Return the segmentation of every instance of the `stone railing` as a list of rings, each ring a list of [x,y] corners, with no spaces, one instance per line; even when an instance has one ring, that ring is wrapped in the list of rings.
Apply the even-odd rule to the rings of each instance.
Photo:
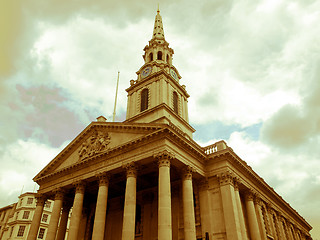
[[[205,154],[209,155],[215,152],[226,149],[227,147],[227,143],[226,145],[225,141],[221,140],[222,141],[219,141],[215,143],[202,148]]]

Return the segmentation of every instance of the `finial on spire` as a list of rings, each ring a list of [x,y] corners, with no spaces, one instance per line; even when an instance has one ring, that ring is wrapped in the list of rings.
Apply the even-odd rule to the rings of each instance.
[[[159,2],[158,5],[157,13],[160,13],[159,6]]]

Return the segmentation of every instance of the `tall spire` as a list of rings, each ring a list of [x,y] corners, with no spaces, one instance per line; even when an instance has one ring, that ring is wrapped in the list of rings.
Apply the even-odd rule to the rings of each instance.
[[[156,14],[154,27],[152,39],[163,39],[163,40],[165,39],[164,34],[162,19],[162,17],[160,15],[159,5],[158,4],[157,16]]]

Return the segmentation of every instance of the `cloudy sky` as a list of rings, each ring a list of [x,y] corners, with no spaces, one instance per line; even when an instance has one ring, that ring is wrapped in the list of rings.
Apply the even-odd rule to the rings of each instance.
[[[261,176],[314,227],[312,234],[314,239],[320,239],[320,32],[320,2],[315,0],[264,0],[226,0],[178,1],[159,1],[166,39],[175,52],[173,62],[182,76],[181,84],[185,84],[190,95],[189,102],[190,124],[197,130],[193,138],[203,147],[222,138]],[[120,70],[120,79],[117,112],[117,121],[125,120],[126,102],[126,92],[130,79],[136,79],[136,72],[143,64],[143,48],[151,38],[158,1],[76,0],[38,0],[10,1],[0,0],[0,207],[16,201],[21,191],[33,191],[35,186],[31,179],[61,150],[92,121],[102,114],[112,120],[117,71]]]

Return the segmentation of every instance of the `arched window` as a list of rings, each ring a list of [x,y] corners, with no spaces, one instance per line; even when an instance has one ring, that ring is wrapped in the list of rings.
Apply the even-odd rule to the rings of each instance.
[[[167,54],[166,58],[166,62],[169,63],[169,54]]]
[[[162,52],[160,51],[158,51],[157,56],[157,60],[162,60]]]
[[[174,112],[178,114],[179,113],[178,110],[178,94],[175,92],[173,92],[173,108]]]
[[[140,110],[141,112],[147,109],[148,109],[148,89],[143,89],[141,93],[141,106]]]
[[[150,53],[149,56],[149,60],[150,62],[153,61],[153,53]]]

